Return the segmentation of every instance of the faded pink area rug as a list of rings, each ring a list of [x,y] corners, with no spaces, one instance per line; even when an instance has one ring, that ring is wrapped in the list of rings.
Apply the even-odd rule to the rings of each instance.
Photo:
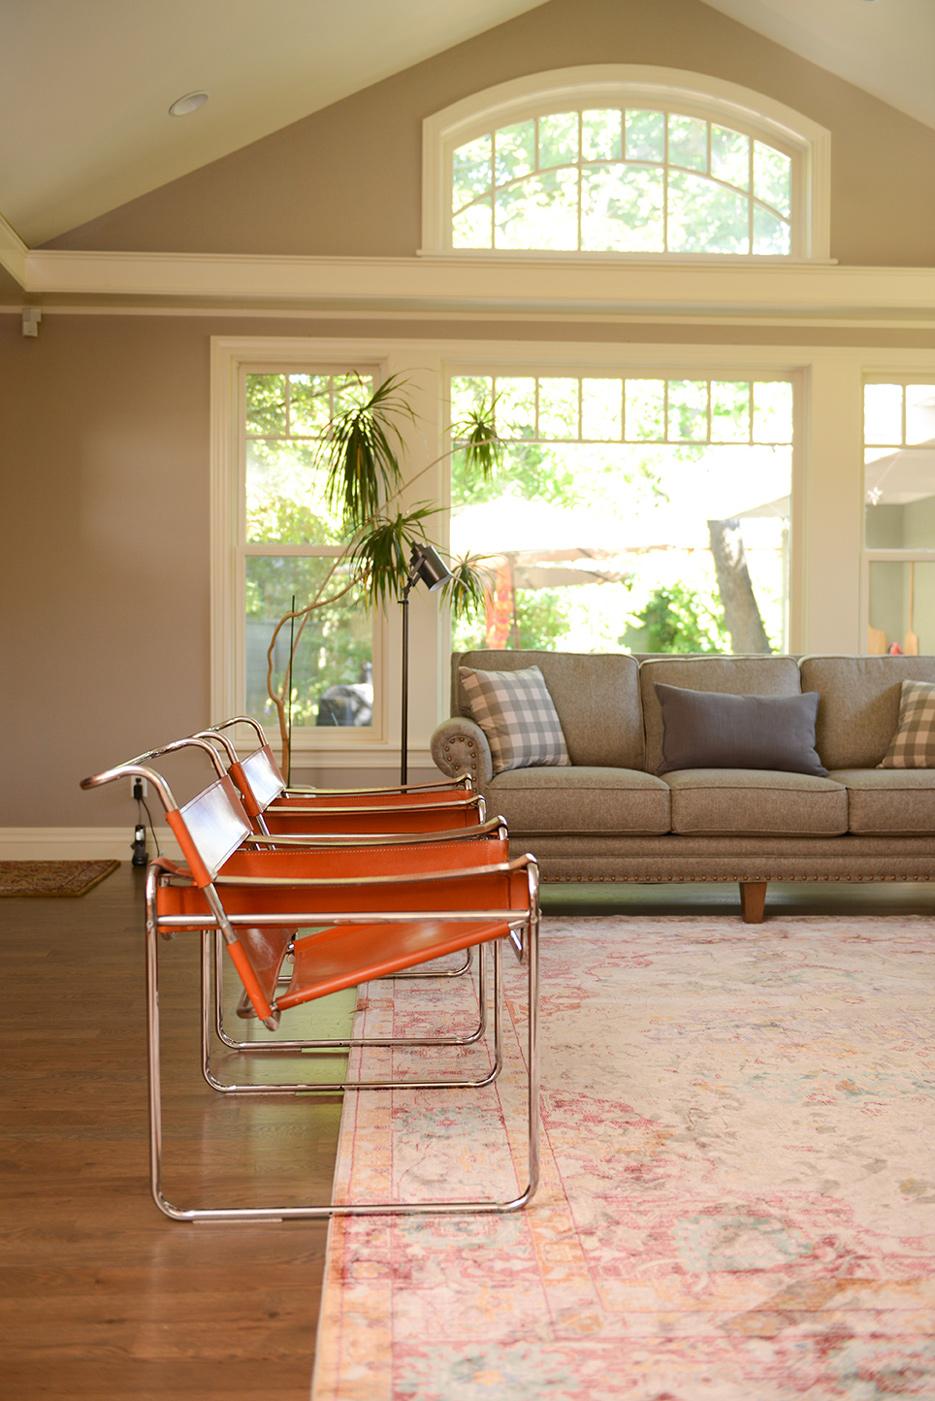
[[[335,1220],[331,1229],[313,1394],[316,1401],[464,1401],[542,1397],[552,1401],[781,1401],[801,1397],[877,1401],[935,1397],[935,929],[930,918],[786,918],[754,929],[728,919],[601,917],[543,921],[543,1177],[533,1206],[514,1217]],[[361,1198],[514,1191],[524,1166],[525,974],[507,954],[506,1066],[494,1089],[348,1095],[342,1126],[336,1186]],[[358,1012],[358,1029],[405,1033],[468,1018],[473,989],[458,982],[371,984]],[[416,1072],[445,1053],[396,1052],[394,1068]],[[368,1069],[386,1070],[390,1052],[367,1052]],[[477,1065],[476,1047],[444,1061]]]

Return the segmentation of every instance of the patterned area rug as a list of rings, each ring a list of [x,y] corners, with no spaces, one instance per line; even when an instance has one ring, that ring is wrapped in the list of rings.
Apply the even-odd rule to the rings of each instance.
[[[73,897],[83,895],[117,869],[120,863],[115,860],[93,861],[0,861],[0,897]]]
[[[543,927],[543,1181],[532,1207],[516,1216],[335,1220],[331,1226],[313,1401],[473,1401],[477,1398],[546,1398],[550,1401],[783,1401],[801,1397],[876,1401],[935,1397],[935,932],[930,918],[786,918],[752,929],[731,918],[548,918]],[[496,1090],[348,1095],[341,1126],[338,1193],[366,1197],[513,1190],[523,1169],[524,974],[509,955],[506,1065]],[[406,1031],[442,1024],[456,1002],[467,1025],[469,988],[410,982],[372,984],[358,1011],[358,1027]],[[431,1052],[396,1053],[396,1070],[415,1069]],[[370,1052],[368,1069],[387,1069],[389,1052]]]

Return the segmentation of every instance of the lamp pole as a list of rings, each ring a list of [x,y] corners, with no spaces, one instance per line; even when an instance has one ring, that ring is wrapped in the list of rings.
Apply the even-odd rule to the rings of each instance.
[[[409,595],[416,582],[421,578],[430,592],[436,592],[451,576],[447,566],[432,546],[423,544],[418,546],[413,546],[406,583],[399,600],[402,610],[402,662],[400,784],[404,787],[408,782],[408,710],[409,688]]]
[[[400,786],[408,784],[408,708],[409,686],[409,596],[417,575],[411,572],[399,601],[402,611],[402,668],[401,715]]]

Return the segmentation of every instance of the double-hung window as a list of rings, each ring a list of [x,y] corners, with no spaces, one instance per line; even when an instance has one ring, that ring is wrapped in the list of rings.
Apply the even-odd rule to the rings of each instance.
[[[335,731],[373,736],[375,727],[374,662],[374,625],[342,557],[346,533],[341,516],[329,503],[322,454],[323,434],[334,415],[371,397],[374,371],[366,368],[289,367],[241,367],[241,491],[237,571],[241,595],[242,665],[240,703],[275,732],[278,724],[276,696],[297,733],[314,728],[316,745]],[[294,607],[301,615],[289,620]]]

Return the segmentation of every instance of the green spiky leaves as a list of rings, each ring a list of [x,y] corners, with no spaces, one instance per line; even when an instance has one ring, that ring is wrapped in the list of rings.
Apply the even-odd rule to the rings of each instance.
[[[495,469],[501,465],[503,453],[503,442],[498,436],[495,424],[495,413],[496,401],[474,405],[464,421],[453,426],[453,435],[459,446],[463,448],[467,467],[478,471],[485,480],[489,480]]]
[[[401,472],[398,456],[403,446],[401,431],[403,424],[416,422],[414,411],[402,393],[404,382],[399,375],[393,375],[383,382],[366,402],[346,409],[331,420],[322,443],[322,457],[327,470],[327,499],[332,509],[340,509],[351,529],[358,529],[379,513],[386,501],[401,486]]]
[[[442,588],[443,596],[449,605],[454,619],[470,615],[484,606],[485,594],[490,582],[490,567],[485,567],[484,557],[470,554],[459,558],[448,560],[451,575]]]
[[[423,505],[409,512],[376,516],[369,520],[349,549],[348,558],[359,579],[366,598],[370,604],[383,604],[397,599],[405,586],[408,575],[410,556],[413,546],[427,542],[424,522],[439,508]]]

